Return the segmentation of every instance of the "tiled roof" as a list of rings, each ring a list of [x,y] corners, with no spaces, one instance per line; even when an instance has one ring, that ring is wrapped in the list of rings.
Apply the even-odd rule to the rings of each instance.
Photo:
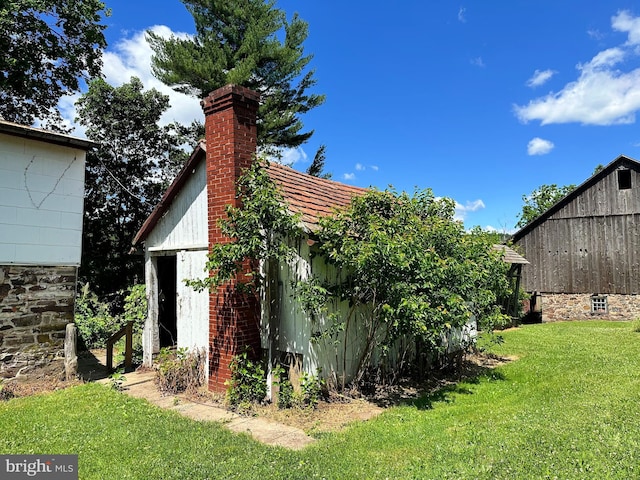
[[[366,189],[308,175],[277,163],[270,163],[268,170],[270,177],[280,188],[282,193],[290,208],[291,212],[295,214],[300,213],[303,226],[310,232],[317,230],[319,217],[331,214],[334,208],[346,207],[354,195],[362,195]],[[206,143],[201,141],[183,168],[169,187],[158,204],[140,229],[132,242],[134,246],[144,241],[167,210],[175,197],[187,180],[191,172],[199,162],[205,160]]]
[[[312,232],[318,229],[318,218],[332,214],[334,209],[346,207],[354,196],[362,195],[366,189],[308,175],[281,164],[271,163],[268,169],[269,176],[280,188],[283,195],[289,206],[291,212],[295,214],[301,214],[301,220],[305,228]]]

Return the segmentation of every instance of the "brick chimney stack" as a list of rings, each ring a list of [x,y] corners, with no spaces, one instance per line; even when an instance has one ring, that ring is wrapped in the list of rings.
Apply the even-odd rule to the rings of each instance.
[[[226,217],[225,206],[229,204],[238,207],[239,203],[235,193],[238,179],[253,160],[257,144],[256,116],[259,103],[259,94],[242,86],[228,85],[210,93],[201,103],[205,114],[205,124],[209,246],[231,241],[220,232],[218,220]],[[259,299],[251,295],[238,293],[234,288],[235,280],[231,285],[220,287],[209,295],[209,390],[220,392],[226,391],[225,382],[230,379],[230,363],[233,356],[242,352],[248,345],[257,356],[260,351],[260,308]],[[244,268],[249,269],[248,261]]]

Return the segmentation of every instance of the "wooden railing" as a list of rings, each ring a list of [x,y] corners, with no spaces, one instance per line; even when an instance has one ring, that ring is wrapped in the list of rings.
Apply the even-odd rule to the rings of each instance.
[[[132,353],[133,348],[132,344],[133,326],[133,321],[129,321],[125,326],[107,340],[106,349],[106,361],[107,373],[109,374],[113,372],[113,349],[114,345],[122,336],[126,336],[125,345],[125,353],[124,358],[125,372],[132,369]]]

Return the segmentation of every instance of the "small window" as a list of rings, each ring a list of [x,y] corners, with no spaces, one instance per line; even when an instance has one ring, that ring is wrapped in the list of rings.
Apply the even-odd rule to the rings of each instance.
[[[601,295],[593,295],[591,298],[591,313],[607,313],[608,306],[607,301],[607,296]]]
[[[618,170],[618,182],[619,190],[622,190],[631,189],[631,170],[627,169],[623,169],[625,170]]]

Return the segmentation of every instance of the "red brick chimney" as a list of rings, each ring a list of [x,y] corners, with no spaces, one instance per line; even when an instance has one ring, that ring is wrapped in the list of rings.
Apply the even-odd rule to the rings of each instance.
[[[238,178],[253,160],[256,151],[257,139],[256,117],[259,101],[259,94],[242,86],[228,85],[210,93],[201,103],[205,114],[205,123],[208,211],[208,232],[209,245],[230,242],[229,238],[224,236],[218,226],[218,219],[226,218],[225,205],[240,206],[235,194]],[[221,392],[226,390],[225,382],[230,379],[230,364],[232,357],[250,346],[256,357],[260,352],[260,301],[253,295],[238,293],[234,287],[238,280],[209,293],[209,390]],[[246,261],[245,270],[251,268]]]

